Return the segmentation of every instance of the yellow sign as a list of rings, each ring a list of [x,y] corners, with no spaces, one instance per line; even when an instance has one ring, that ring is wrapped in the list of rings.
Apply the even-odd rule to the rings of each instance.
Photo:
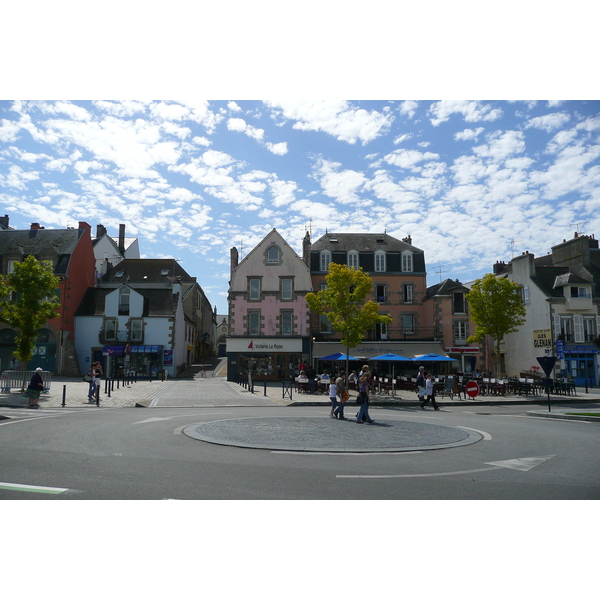
[[[535,348],[552,348],[552,335],[550,329],[546,329],[542,330],[533,330],[533,342]]]

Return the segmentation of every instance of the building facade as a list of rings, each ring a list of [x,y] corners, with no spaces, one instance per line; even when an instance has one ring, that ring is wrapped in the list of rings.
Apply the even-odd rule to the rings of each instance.
[[[514,258],[507,264],[498,262],[494,267],[494,273],[501,277],[507,277],[521,285],[523,301],[526,309],[525,323],[518,332],[505,335],[501,350],[505,373],[510,375],[539,370],[538,356],[554,356],[558,358],[554,372],[555,377],[561,376],[572,380],[578,385],[597,385],[600,381],[600,313],[598,300],[600,291],[600,253],[597,240],[592,237],[575,234],[574,238],[552,247],[551,253],[536,259],[533,254],[526,252]]]
[[[228,297],[229,309],[229,334],[226,345],[228,361],[228,379],[234,381],[239,377],[247,377],[249,373],[253,378],[268,380],[289,380],[298,366],[310,356],[310,320],[305,295],[312,290],[309,268],[274,228],[240,263],[237,248],[231,249],[231,274]]]
[[[327,233],[312,244],[308,232],[303,243],[303,259],[309,268],[315,292],[323,289],[330,262],[342,264],[352,268],[360,268],[372,278],[373,292],[366,300],[374,300],[380,304],[380,314],[390,314],[393,322],[389,325],[377,325],[367,333],[362,344],[351,350],[351,354],[363,358],[371,358],[380,354],[393,353],[410,358],[424,354],[433,353],[445,355],[438,338],[434,324],[428,316],[424,302],[427,290],[425,257],[423,250],[413,246],[410,236],[400,241],[387,234],[361,233]],[[340,342],[341,335],[333,330],[326,317],[321,315],[311,315],[311,332],[313,340],[312,354],[315,359],[337,352],[347,352]]]
[[[467,343],[467,338],[475,333],[475,326],[469,316],[468,303],[466,297],[469,291],[469,287],[456,280],[447,279],[437,284],[429,287],[423,301],[426,311],[426,320],[432,323],[437,337],[441,342],[447,355],[459,361],[452,366],[466,374],[487,369],[485,343],[473,345]]]
[[[91,226],[85,222],[79,222],[78,228],[56,229],[46,229],[38,223],[32,223],[29,230],[15,230],[8,227],[8,216],[4,216],[5,228],[0,228],[0,258],[1,272],[5,275],[12,272],[15,263],[20,262],[30,255],[34,256],[40,261],[52,262],[54,274],[60,277],[60,285],[57,294],[61,305],[59,316],[49,321],[40,332],[29,367],[34,368],[39,366],[58,375],[71,376],[80,376],[80,368],[75,350],[75,339],[76,329],[74,315],[88,288],[94,285],[95,262],[91,236]],[[0,366],[1,370],[18,367],[14,356],[16,332],[0,323]]]

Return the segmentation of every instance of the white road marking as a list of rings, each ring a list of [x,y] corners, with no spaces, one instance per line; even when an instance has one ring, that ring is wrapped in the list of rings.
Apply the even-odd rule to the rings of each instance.
[[[400,454],[405,455],[422,453],[422,451],[392,452],[342,452],[344,451],[336,452],[323,452],[301,451],[271,451],[272,454],[287,454],[299,456],[320,456],[324,455],[337,456],[388,456],[392,455],[397,457]]]
[[[534,457],[529,457],[484,463],[486,464],[523,471],[527,471],[557,455],[548,455],[550,456]]]
[[[492,465],[489,467],[469,470],[440,473],[404,474],[386,475],[336,475],[336,478],[350,478],[373,479],[408,478],[418,478],[437,477],[468,474],[508,468],[523,471],[527,471],[542,463],[556,455],[551,455],[542,457],[529,457],[506,460],[507,461],[488,462],[483,464]]]
[[[38,493],[55,494],[59,494],[69,490],[66,488],[58,488],[52,487],[38,486],[23,484],[0,482],[0,489],[6,489],[16,491],[22,491]]]
[[[461,426],[457,426],[457,428],[473,431],[477,432],[478,433],[483,436],[483,439],[488,441],[492,439],[492,435],[488,433],[483,431],[467,427]]]
[[[140,421],[132,423],[133,424],[140,424],[154,422],[169,420],[170,420],[174,417],[150,417],[150,418]]]

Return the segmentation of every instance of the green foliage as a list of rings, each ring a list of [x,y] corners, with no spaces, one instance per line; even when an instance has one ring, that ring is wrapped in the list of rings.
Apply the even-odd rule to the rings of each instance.
[[[331,263],[326,278],[327,288],[315,293],[308,293],[306,297],[307,303],[311,310],[318,314],[326,315],[332,326],[333,330],[342,334],[342,343],[348,348],[353,348],[362,342],[365,332],[376,323],[392,323],[390,315],[381,315],[377,313],[381,305],[373,301],[364,302],[367,295],[372,292],[373,284],[371,278],[360,269],[358,270],[339,264]]]
[[[495,339],[497,351],[503,337],[508,333],[515,332],[525,321],[524,317],[526,313],[521,296],[521,286],[504,278],[499,278],[491,274],[487,274],[481,279],[476,280],[466,297],[468,302],[470,315],[476,327],[474,335],[468,338],[467,343],[479,342],[487,335],[491,335]]]
[[[14,354],[19,361],[27,363],[31,358],[39,332],[47,321],[58,316],[60,305],[55,293],[60,284],[60,278],[53,274],[52,264],[47,261],[40,263],[34,256],[27,256],[25,260],[14,264],[14,272],[5,276],[0,276],[0,321],[16,329],[17,333],[16,341],[17,347]]]

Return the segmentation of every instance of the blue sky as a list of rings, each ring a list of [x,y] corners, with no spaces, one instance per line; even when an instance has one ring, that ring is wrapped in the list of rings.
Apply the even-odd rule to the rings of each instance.
[[[231,245],[246,253],[274,227],[300,254],[302,237],[309,228],[314,241],[327,230],[386,232],[401,239],[410,234],[414,245],[425,250],[430,286],[446,276],[467,282],[490,271],[494,262],[527,250],[539,256],[576,231],[600,236],[600,103],[596,101],[195,101],[0,101],[0,212],[10,215],[11,226],[26,229],[32,221],[51,229],[71,226],[84,219],[94,227],[100,222],[116,237],[119,223],[126,223],[127,234],[138,237],[143,257],[175,257],[199,282],[219,313],[225,313]]]

